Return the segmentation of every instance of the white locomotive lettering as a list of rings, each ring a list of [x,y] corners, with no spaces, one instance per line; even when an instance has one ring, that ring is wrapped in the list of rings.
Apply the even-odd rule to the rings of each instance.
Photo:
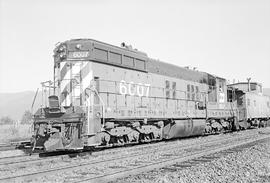
[[[148,97],[149,95],[150,88],[150,84],[146,84],[138,83],[136,84],[133,82],[132,81],[128,83],[126,81],[122,80],[121,80],[119,84],[119,90],[120,94],[125,95],[127,94],[132,96],[136,95],[141,97],[143,96]]]
[[[224,103],[225,101],[225,94],[224,93],[220,93],[219,96],[219,101],[220,103]]]
[[[150,89],[150,84],[145,84],[146,88],[146,95],[148,98]]]
[[[144,94],[144,87],[142,83],[138,83],[137,88],[137,93],[141,98]],[[147,96],[148,96],[148,95],[147,94]]]
[[[127,89],[125,85],[126,85],[126,82],[123,80],[122,79],[119,85],[120,93],[120,94],[124,95],[127,94]]]
[[[132,95],[132,96],[135,95],[135,92],[134,89],[136,87],[136,85],[134,85],[134,82],[131,82],[128,84],[128,91],[130,95]],[[134,88],[132,89],[132,88]],[[133,91],[132,90],[133,90]]]
[[[72,57],[75,58],[83,58],[88,57],[89,53],[85,51],[81,52],[73,52]]]

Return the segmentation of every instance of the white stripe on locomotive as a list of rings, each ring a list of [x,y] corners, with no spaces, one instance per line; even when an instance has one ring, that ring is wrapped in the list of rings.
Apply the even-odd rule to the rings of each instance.
[[[80,101],[81,87],[81,71],[80,73],[83,63],[81,62],[76,62],[72,67],[72,103],[75,105],[80,105]]]
[[[60,69],[61,67],[60,73],[65,71],[66,69],[66,73],[62,77],[64,78],[60,78],[61,83],[60,84],[60,89],[62,100],[62,106],[69,106],[75,99],[79,99],[79,101],[81,96],[83,100],[83,105],[88,99],[89,95],[85,93],[89,93],[90,92],[86,89],[89,88],[91,81],[93,78],[93,73],[91,69],[91,62],[77,62],[71,66],[69,66],[65,65],[65,61],[60,63]],[[72,86],[72,90],[70,93],[70,84]],[[78,103],[75,104],[78,105]],[[84,70],[83,72],[81,71]]]
[[[91,102],[88,100],[90,99],[89,96],[89,90],[86,89],[89,88],[92,80],[93,78],[93,72],[91,68],[92,68],[92,63],[90,62],[84,62],[84,67],[83,67],[85,70],[87,66],[87,72],[82,72],[82,93],[81,95],[84,101],[83,102],[84,105],[87,105],[87,102]]]
[[[61,71],[62,73],[65,68],[67,70],[64,76],[61,78],[60,79],[60,86],[61,100],[59,101],[62,101],[61,105],[64,106],[69,106],[70,104],[70,87],[67,87],[69,84],[71,80],[71,69],[69,68],[72,68],[65,63],[67,62],[61,62],[60,65],[60,77],[61,77]]]

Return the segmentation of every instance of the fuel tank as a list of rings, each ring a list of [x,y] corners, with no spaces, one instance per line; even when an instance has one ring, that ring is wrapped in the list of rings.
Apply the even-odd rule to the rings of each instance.
[[[163,129],[163,137],[166,139],[176,138],[183,137],[193,136],[200,135],[204,134],[204,133],[206,126],[206,121],[203,119],[186,119],[182,120],[175,120],[172,122],[165,125]]]

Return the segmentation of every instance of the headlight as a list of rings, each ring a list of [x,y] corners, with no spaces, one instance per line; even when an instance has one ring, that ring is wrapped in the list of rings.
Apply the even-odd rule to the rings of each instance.
[[[76,47],[76,49],[80,50],[82,46],[81,44],[77,44]]]
[[[60,53],[60,58],[65,58],[66,56],[66,54],[64,53]]]

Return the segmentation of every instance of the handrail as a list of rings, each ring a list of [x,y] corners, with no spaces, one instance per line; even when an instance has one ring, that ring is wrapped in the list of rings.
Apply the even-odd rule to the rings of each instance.
[[[91,91],[95,92],[95,93],[98,97],[101,102],[102,106],[102,128],[106,127],[105,126],[105,106],[104,102],[100,96],[98,92],[95,88],[85,88]],[[89,111],[89,108],[88,109]]]

